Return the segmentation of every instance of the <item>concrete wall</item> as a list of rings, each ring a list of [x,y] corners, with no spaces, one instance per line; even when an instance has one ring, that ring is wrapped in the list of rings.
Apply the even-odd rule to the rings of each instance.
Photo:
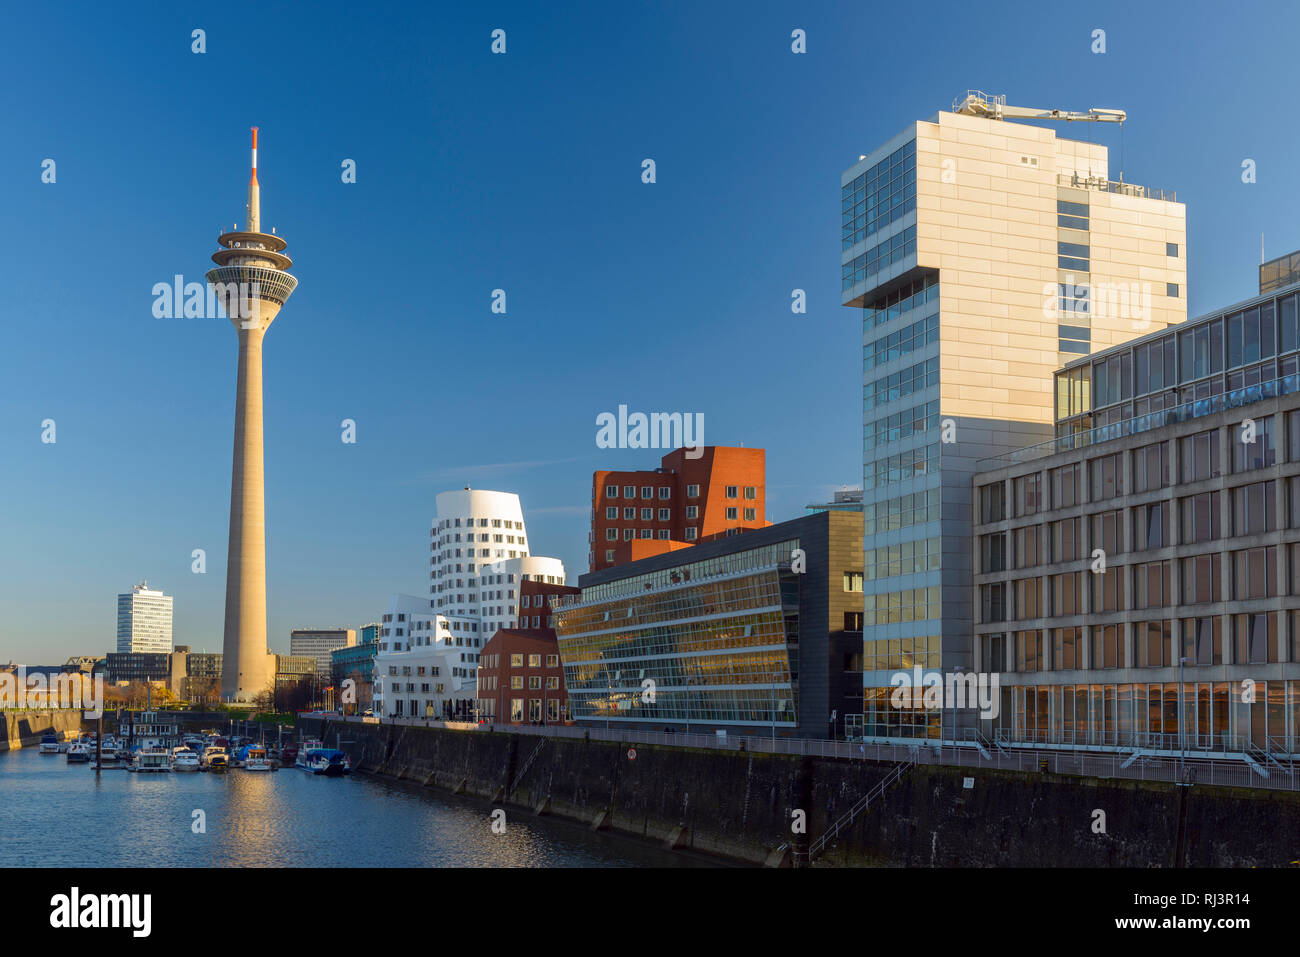
[[[62,741],[81,731],[81,712],[76,710],[64,711],[0,711],[0,751],[38,744],[43,734],[49,731],[55,731]]]
[[[326,744],[333,747],[338,730],[357,770],[408,780],[503,804],[509,814],[549,813],[686,848],[755,863],[776,863],[772,853],[781,843],[803,843],[818,836],[889,771],[888,764],[637,745],[632,760],[626,744],[480,731],[456,731],[347,723],[326,727]],[[819,859],[820,864],[871,866],[1172,866],[1180,840],[1179,816],[1185,811],[1183,859],[1186,866],[1287,866],[1300,843],[1300,795],[1197,786],[1183,793],[1171,785],[1001,772],[969,772],[928,767],[913,769]],[[791,811],[797,807],[807,812],[807,835],[791,834]],[[305,734],[320,734],[319,719],[303,720]],[[1094,833],[1097,809],[1105,813],[1105,833]]]

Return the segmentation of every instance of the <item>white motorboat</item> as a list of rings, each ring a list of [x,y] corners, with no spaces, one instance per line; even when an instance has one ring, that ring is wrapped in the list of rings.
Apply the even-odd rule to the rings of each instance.
[[[89,763],[91,756],[91,749],[84,743],[79,741],[70,745],[67,752],[67,763]]]
[[[171,754],[171,765],[173,771],[182,772],[199,772],[201,765],[200,756],[188,747],[176,747]]]
[[[57,734],[53,732],[48,732],[43,735],[39,745],[39,753],[43,755],[59,753],[59,742]]]
[[[168,772],[172,770],[170,753],[162,748],[142,750],[136,753],[134,761],[128,769],[133,772]]]
[[[229,755],[225,747],[214,745],[209,745],[205,749],[201,759],[201,768],[210,771],[224,771],[228,768],[230,761]]]
[[[255,747],[249,747],[242,763],[243,769],[251,771],[270,771],[276,768],[270,759],[265,748]]]

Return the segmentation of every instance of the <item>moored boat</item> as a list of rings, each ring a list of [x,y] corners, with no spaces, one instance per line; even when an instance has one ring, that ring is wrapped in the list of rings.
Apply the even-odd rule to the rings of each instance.
[[[87,745],[79,741],[70,745],[67,752],[67,763],[86,763],[90,761],[91,751]]]
[[[184,746],[173,749],[171,756],[172,771],[183,772],[196,772],[200,770],[200,758],[198,754],[189,748]]]
[[[215,745],[209,745],[205,749],[201,759],[201,768],[210,771],[225,771],[229,765],[230,758],[228,753],[224,747]]]
[[[39,753],[44,755],[49,754],[57,755],[59,752],[59,742],[57,734],[53,732],[47,732],[42,737],[39,746]]]
[[[296,766],[317,775],[332,776],[342,776],[350,772],[350,762],[346,754],[340,750],[316,747],[300,751],[296,761]]]
[[[245,751],[241,766],[246,770],[253,771],[270,771],[275,769],[275,765],[271,761],[265,748],[250,746]]]
[[[171,762],[171,756],[167,750],[159,748],[152,748],[139,750],[135,755],[134,761],[128,769],[134,772],[168,772],[172,771]]]

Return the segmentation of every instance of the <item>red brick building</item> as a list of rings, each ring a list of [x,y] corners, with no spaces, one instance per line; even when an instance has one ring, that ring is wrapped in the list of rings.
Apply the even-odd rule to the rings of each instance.
[[[593,474],[591,528],[589,535],[589,569],[596,571],[696,544],[704,540],[770,525],[765,516],[765,449],[704,446],[699,458],[690,458],[684,448],[663,456],[660,469],[636,471],[598,471]]]
[[[480,651],[477,675],[476,705],[480,719],[500,723],[560,723],[568,720],[568,702],[555,634],[551,628],[549,600],[554,596],[575,595],[581,591],[576,587],[529,580],[520,583],[519,613],[515,628],[498,630]]]
[[[569,720],[568,702],[556,638],[553,632],[500,629],[487,643],[480,654],[477,681],[476,703],[479,719],[496,723],[558,724]]]

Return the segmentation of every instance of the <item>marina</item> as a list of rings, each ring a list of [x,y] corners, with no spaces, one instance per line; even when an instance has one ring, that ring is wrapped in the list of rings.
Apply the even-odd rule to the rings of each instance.
[[[562,821],[508,811],[505,834],[491,831],[490,805],[359,773],[333,779],[303,773],[196,773],[96,774],[92,769],[49,760],[33,746],[0,754],[0,782],[7,799],[0,803],[0,848],[16,866],[139,867],[278,866],[417,867],[699,867],[697,859]],[[80,840],[54,843],[33,821],[77,819]],[[196,809],[201,810],[204,830],[197,831]]]

